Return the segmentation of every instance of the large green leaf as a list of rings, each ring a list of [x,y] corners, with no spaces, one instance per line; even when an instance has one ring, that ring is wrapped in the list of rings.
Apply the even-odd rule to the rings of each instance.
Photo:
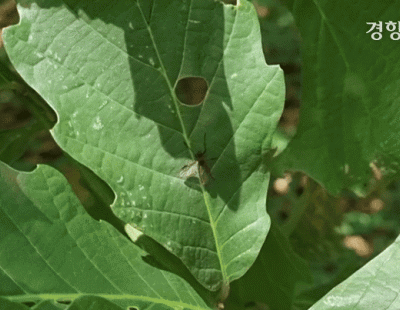
[[[279,310],[294,309],[294,303],[296,299],[296,286],[301,282],[311,282],[310,268],[306,262],[294,252],[286,236],[281,232],[279,227],[273,223],[266,240],[255,262],[249,270],[243,277],[232,283],[232,293],[227,301],[227,308],[240,309],[244,309],[246,304],[253,302],[259,302],[268,305],[269,309]]]
[[[58,116],[58,122],[53,131],[54,138],[67,153],[91,169],[109,184],[117,196],[113,206],[115,214],[155,239],[180,258],[202,284],[210,289],[227,288],[229,282],[242,276],[255,260],[266,237],[270,221],[265,209],[266,193],[269,176],[260,166],[263,141],[270,138],[281,113],[284,95],[283,76],[279,66],[266,66],[262,53],[257,16],[251,4],[243,0],[235,6],[212,0],[96,1],[23,1],[19,8],[21,20],[19,25],[8,28],[4,34],[5,46],[12,62],[21,75],[54,109]],[[175,88],[179,80],[189,76],[203,77],[209,86],[204,102],[196,106],[187,106],[179,102],[175,93]],[[208,161],[213,179],[204,185],[195,178],[181,179],[179,175],[182,168],[205,148],[203,139],[206,135],[207,157],[217,159]]]
[[[400,238],[397,238],[395,242],[377,257],[374,259],[332,290],[313,306],[309,310],[335,310],[339,309],[348,310],[360,310],[391,309],[395,310],[400,308],[400,275],[399,271],[400,249]]]
[[[43,303],[61,306],[57,301],[68,301],[73,302],[68,309],[125,309],[132,307],[162,309],[210,309],[203,300],[189,284],[174,274],[152,267],[143,260],[143,252],[109,224],[93,220],[85,211],[72,191],[66,180],[59,172],[47,166],[40,166],[31,173],[18,173],[0,162],[0,295],[6,299],[0,299],[0,309],[19,309],[9,302],[28,302]],[[44,304],[36,309],[50,309]]]
[[[289,2],[302,36],[303,78],[302,103],[300,121],[297,135],[282,155],[280,167],[304,171],[326,187],[331,193],[338,194],[342,188],[347,187],[360,194],[365,194],[371,173],[369,166],[372,161],[378,159],[395,171],[399,171],[400,150],[398,144],[400,138],[399,105],[400,62],[398,57],[400,50],[398,42],[390,38],[390,32],[386,30],[386,22],[397,21],[400,8],[400,2],[395,0],[381,2],[375,1],[337,1],[321,0],[311,1],[299,0]],[[372,27],[366,22],[378,22],[383,21],[382,39],[376,41],[371,38],[371,33],[366,33]]]

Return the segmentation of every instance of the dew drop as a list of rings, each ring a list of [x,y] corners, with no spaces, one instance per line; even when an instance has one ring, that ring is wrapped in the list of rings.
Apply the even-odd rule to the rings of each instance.
[[[93,125],[93,129],[98,130],[102,129],[104,126],[101,122],[101,120],[99,116],[97,116],[95,120],[95,123]]]

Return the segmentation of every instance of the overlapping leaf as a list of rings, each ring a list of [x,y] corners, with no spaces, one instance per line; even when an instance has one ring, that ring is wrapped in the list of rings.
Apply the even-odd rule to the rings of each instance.
[[[335,1],[317,0],[319,1],[289,1],[303,40],[302,56],[303,60],[303,77],[302,106],[298,134],[282,155],[280,165],[282,169],[292,169],[304,171],[322,184],[332,193],[338,194],[342,188],[349,188],[360,194],[365,194],[371,174],[370,163],[377,160],[384,164],[384,168],[399,172],[400,149],[398,143],[400,137],[398,97],[400,76],[398,55],[400,51],[398,41],[390,39],[391,32],[386,29],[386,23],[394,21],[397,26],[400,3],[394,0],[385,2]],[[382,40],[372,40],[371,35],[376,29],[367,34],[371,27],[371,22],[383,22]]]
[[[0,162],[0,295],[6,299],[0,299],[0,309],[17,309],[17,303],[29,302],[37,303],[37,309],[65,309],[66,305],[56,301],[71,302],[68,309],[125,309],[129,307],[167,309],[209,309],[203,300],[188,283],[175,275],[148,265],[141,256],[142,251],[107,223],[95,221],[86,213],[63,176],[53,168],[41,166],[31,173],[18,173]],[[25,307],[20,303],[21,310]]]
[[[232,284],[232,293],[227,302],[227,308],[242,309],[247,305],[256,301],[266,305],[271,309],[294,309],[293,303],[295,299],[296,287],[300,282],[306,283],[311,281],[311,276],[308,264],[293,251],[286,236],[280,231],[279,227],[272,223],[270,231],[258,257],[255,262],[246,274],[241,278]]]
[[[332,290],[313,306],[309,310],[317,310],[357,309],[362,310],[385,309],[400,309],[400,276],[398,270],[398,264],[400,257],[400,249],[399,245],[400,237],[397,240],[377,257],[370,262]]]

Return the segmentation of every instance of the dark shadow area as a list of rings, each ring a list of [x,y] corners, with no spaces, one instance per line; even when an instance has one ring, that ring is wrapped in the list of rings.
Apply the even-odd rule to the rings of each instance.
[[[178,257],[174,255],[153,239],[150,237],[142,234],[134,244],[145,250],[149,254],[142,257],[143,261],[144,261],[155,268],[174,273],[187,281],[196,291],[204,300],[208,300],[210,302],[212,298],[209,291],[202,286],[195,278],[189,270]],[[162,257],[163,260],[157,259]]]
[[[228,4],[237,5],[237,0],[218,0],[226,4]]]
[[[60,304],[67,305],[71,304],[71,300],[67,299],[69,300],[63,299],[59,299],[55,301]]]

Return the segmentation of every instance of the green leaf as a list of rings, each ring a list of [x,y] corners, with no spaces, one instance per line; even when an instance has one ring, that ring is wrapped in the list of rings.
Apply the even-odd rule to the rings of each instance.
[[[8,300],[0,297],[0,305],[1,309],[6,310],[28,310],[29,308],[29,307],[22,304],[19,304]]]
[[[36,122],[31,122],[30,124],[24,127],[13,129],[4,130],[0,130],[0,160],[8,164],[11,164],[19,159],[24,153],[29,145],[28,143],[37,132],[43,129],[43,127],[40,123]]]
[[[385,22],[397,21],[400,3],[394,0],[382,2],[333,1],[289,1],[302,36],[303,77],[302,108],[297,136],[292,140],[280,159],[279,166],[283,169],[291,169],[303,171],[325,186],[332,194],[338,194],[342,188],[349,188],[358,194],[365,194],[371,174],[370,163],[375,160],[381,160],[387,168],[399,171],[400,150],[398,146],[400,129],[399,116],[399,99],[400,64],[398,57],[400,50],[398,42],[390,39],[390,32],[386,30]],[[383,38],[379,41],[373,40],[368,32],[372,26],[366,22],[378,22],[383,21]]]
[[[267,305],[271,309],[279,310],[292,309],[296,293],[296,286],[301,282],[311,282],[310,268],[306,262],[294,252],[287,238],[280,230],[278,226],[272,224],[270,231],[258,257],[250,269],[243,277],[232,283],[232,297],[237,299],[234,303],[238,304],[240,299],[241,308],[238,309],[243,309],[245,305],[251,302],[259,302]]]
[[[322,310],[327,309],[332,310],[341,309],[345,310],[350,309],[358,310],[377,309],[400,309],[400,303],[399,295],[400,291],[400,276],[398,270],[398,262],[400,258],[400,238],[397,238],[395,242],[390,246],[386,250],[332,290],[313,306],[309,310]]]
[[[31,173],[18,173],[0,162],[0,186],[2,190],[0,196],[0,264],[1,276],[0,295],[9,301],[0,300],[0,305],[9,302],[40,302],[51,301],[54,305],[58,301],[71,301],[71,309],[89,309],[90,306],[72,307],[74,305],[100,303],[104,309],[126,309],[130,307],[155,307],[159,309],[210,309],[196,291],[186,282],[172,273],[160,270],[145,263],[142,256],[143,252],[107,223],[95,221],[86,213],[63,176],[55,170],[47,166],[40,166]]]
[[[237,7],[210,0],[192,0],[120,1],[116,4],[103,0],[93,2],[71,1],[25,1],[19,7],[21,19],[20,24],[6,29],[4,36],[5,46],[12,62],[21,75],[57,112],[58,122],[52,132],[55,139],[64,150],[107,182],[117,196],[112,206],[116,215],[156,240],[180,258],[202,284],[212,290],[227,289],[230,282],[242,276],[255,260],[266,237],[270,223],[265,207],[269,174],[260,168],[262,142],[271,137],[282,111],[284,96],[283,74],[278,66],[267,66],[263,58],[258,20],[252,5],[246,1],[238,1]],[[180,103],[175,93],[177,82],[188,77],[201,77],[207,82],[208,88],[203,104],[192,106]],[[195,177],[179,178],[182,169],[206,150],[209,182],[203,182]]]

